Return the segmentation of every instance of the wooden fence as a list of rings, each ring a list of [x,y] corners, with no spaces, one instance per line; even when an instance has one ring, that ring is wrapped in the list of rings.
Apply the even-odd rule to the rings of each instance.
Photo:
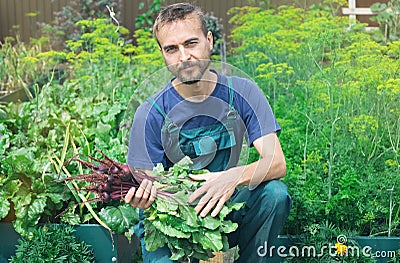
[[[369,19],[374,15],[370,8],[371,5],[378,2],[383,3],[388,3],[388,0],[361,0],[363,1],[357,0],[359,1],[353,0],[348,0],[348,7],[346,7],[342,8],[342,13],[349,16],[350,22],[351,23],[357,19],[359,21],[363,23],[367,23],[370,27],[374,27],[378,26],[378,22],[373,22]]]
[[[0,42],[7,36],[14,36],[19,35],[23,41],[28,41],[31,37],[36,38],[39,36],[39,28],[38,23],[50,23],[54,18],[54,12],[59,11],[65,6],[69,4],[70,0],[0,0]],[[252,0],[191,0],[189,1],[201,7],[206,11],[212,12],[214,16],[220,18],[223,26],[223,32],[228,36],[230,32],[230,26],[228,22],[230,17],[226,12],[233,7],[255,4],[260,1]],[[152,0],[116,0],[120,5],[116,6],[115,10],[120,12],[120,24],[128,28],[133,34],[136,17],[142,13],[146,8],[139,10],[139,3],[144,2],[146,7]],[[357,19],[370,24],[369,15],[358,16],[362,10],[358,8],[368,8],[372,3],[379,2],[387,2],[387,0],[356,0],[349,0],[349,6],[343,9],[346,15],[353,16],[357,15]],[[274,7],[281,5],[290,5],[294,3],[297,6],[304,8],[316,3],[322,2],[322,0],[299,1],[297,0],[270,0],[265,2]],[[183,1],[181,0],[164,0],[164,4],[169,4]],[[107,9],[103,11],[107,14]]]
[[[0,0],[0,42],[7,36],[14,36],[19,35],[23,41],[28,41],[31,37],[36,38],[39,36],[39,28],[38,23],[50,23],[54,18],[54,12],[59,11],[71,1],[67,0]],[[231,8],[236,6],[253,5],[259,2],[255,0],[190,0],[189,2],[193,3],[201,7],[206,11],[212,11],[213,15],[221,19],[224,33],[228,35],[230,31],[230,27],[228,22],[230,17],[226,12]],[[120,5],[113,9],[120,12],[120,24],[128,28],[133,34],[136,17],[142,13],[146,8],[139,10],[139,4],[143,2],[148,4],[152,0],[119,0]],[[266,2],[275,7],[285,4],[290,5],[294,3],[300,7],[307,7],[302,5],[296,0],[271,0]],[[182,0],[164,0],[164,4],[182,2]],[[311,0],[303,2],[308,5],[322,0]],[[107,14],[107,9],[103,11]]]

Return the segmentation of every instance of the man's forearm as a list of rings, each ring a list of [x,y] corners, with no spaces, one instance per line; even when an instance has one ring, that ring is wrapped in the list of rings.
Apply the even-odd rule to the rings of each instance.
[[[240,174],[239,179],[238,185],[248,186],[251,188],[255,188],[261,183],[267,181],[284,177],[286,174],[286,163],[284,158],[275,156],[267,156],[247,165],[232,168],[229,172]]]
[[[286,174],[286,163],[284,155],[278,138],[276,133],[271,133],[260,138],[254,141],[253,144],[256,150],[257,150],[261,157],[260,159],[250,164],[238,167],[233,168],[231,172],[237,173],[238,179],[238,185],[245,185],[250,187],[251,189],[257,187],[261,183],[267,181],[284,177]]]

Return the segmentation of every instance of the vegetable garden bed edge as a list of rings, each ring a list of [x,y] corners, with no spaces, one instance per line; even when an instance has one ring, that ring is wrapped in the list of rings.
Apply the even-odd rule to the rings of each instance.
[[[78,238],[91,246],[95,254],[96,262],[102,263],[119,262],[131,262],[132,255],[135,253],[140,246],[138,240],[134,235],[130,244],[124,235],[118,235],[114,234],[111,236],[107,229],[97,224],[80,224],[82,225],[75,226],[76,232],[74,233]],[[20,235],[15,231],[11,222],[0,222],[0,263],[6,263],[10,257],[14,255],[16,247]]]
[[[139,241],[135,236],[130,244],[123,235],[113,235],[114,243],[113,248],[113,241],[108,231],[102,226],[94,224],[85,224],[76,226],[76,235],[83,241],[91,245],[94,251],[97,262],[125,262],[123,263],[131,262],[132,256],[140,247]],[[376,258],[376,263],[388,262],[393,254],[399,258],[400,242],[400,237],[377,237],[357,236],[353,238],[359,245],[359,253],[363,253],[363,249],[373,253],[379,252],[381,256]],[[15,231],[11,222],[0,222],[0,263],[7,262],[10,257],[15,254],[15,247],[18,242],[19,235]],[[277,263],[282,262],[289,257],[289,251],[296,251],[297,248],[300,254],[305,248],[307,253],[312,246],[298,246],[299,237],[281,235],[272,249],[268,250],[274,252],[272,259],[268,262]],[[209,262],[220,262],[214,258]],[[349,253],[356,253],[356,251],[349,250]],[[264,248],[260,248],[261,253]],[[316,251],[317,255],[320,252]]]

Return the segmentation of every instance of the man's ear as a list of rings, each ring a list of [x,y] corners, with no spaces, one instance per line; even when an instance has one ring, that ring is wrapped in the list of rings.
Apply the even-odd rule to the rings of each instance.
[[[209,41],[210,47],[210,52],[213,48],[213,43],[214,45],[213,40],[213,35],[211,31],[208,31],[207,36],[207,40]]]

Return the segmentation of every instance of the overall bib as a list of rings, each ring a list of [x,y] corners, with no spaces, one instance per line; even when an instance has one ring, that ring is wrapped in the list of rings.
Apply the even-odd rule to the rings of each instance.
[[[237,120],[238,113],[233,105],[233,91],[231,78],[228,78],[228,90],[229,102],[227,112],[225,118],[214,124],[192,129],[180,129],[158,105],[153,99],[149,99],[152,105],[164,118],[164,123],[162,129],[162,139],[164,148],[167,158],[167,168],[178,162],[186,156],[190,157],[193,162],[191,169],[195,170],[206,169],[212,172],[225,170],[236,165],[238,160],[238,154],[234,154],[233,150],[240,151],[241,145],[238,145],[236,139],[239,135]]]
[[[167,156],[167,164],[168,168],[185,156],[189,156],[193,162],[192,170],[205,169],[213,172],[226,170],[237,165],[239,154],[233,154],[233,148],[240,149],[242,140],[238,140],[238,114],[233,105],[233,93],[231,77],[228,77],[228,92],[229,96],[227,113],[224,119],[214,124],[198,128],[186,130],[180,129],[157,104],[152,98],[148,100],[164,118],[164,123],[162,128],[164,148]],[[231,199],[235,202],[246,202],[246,206],[239,211],[234,211],[229,215],[229,219],[240,224],[238,230],[229,235],[230,246],[240,245],[242,253],[246,254],[239,262],[265,262],[266,258],[260,258],[257,254],[257,244],[264,245],[270,234],[277,236],[289,212],[290,201],[284,184],[279,181],[275,180],[263,183],[251,192],[247,187],[235,192]],[[141,220],[135,228],[135,232],[141,240],[144,263],[155,263],[174,262],[169,259],[171,253],[167,247],[160,248],[150,253],[145,249],[143,224],[144,214],[140,211]],[[275,208],[277,204],[274,199],[277,192],[281,192],[286,205],[283,212]],[[261,215],[266,208],[270,210]],[[196,258],[190,262],[199,262]],[[276,218],[279,213],[282,214]]]

